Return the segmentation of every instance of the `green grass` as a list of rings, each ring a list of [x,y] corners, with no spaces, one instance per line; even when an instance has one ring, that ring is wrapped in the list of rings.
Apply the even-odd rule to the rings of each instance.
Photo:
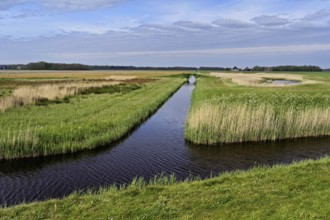
[[[115,93],[119,93],[123,94],[128,93],[134,90],[141,89],[141,85],[135,84],[121,84],[117,85],[114,85],[99,87],[90,88],[86,90],[83,90],[80,94],[84,95],[93,94],[101,94],[110,93],[108,94]]]
[[[293,164],[288,166],[278,165],[271,168],[255,168],[247,172],[239,171],[222,174],[221,176],[205,180],[188,181],[179,183],[173,178],[163,178],[157,179],[148,184],[141,180],[137,180],[127,187],[119,189],[112,187],[95,192],[91,192],[84,195],[74,194],[62,200],[53,200],[8,208],[0,209],[0,219],[82,219],[327,219],[330,215],[330,158],[327,157],[317,161],[310,160]]]
[[[231,82],[231,80],[205,76],[198,79],[196,88],[193,94],[192,105],[186,125],[185,137],[194,143],[205,144],[230,143],[235,142],[277,140],[304,137],[330,135],[330,74],[318,73],[314,75],[310,73],[301,74],[306,78],[324,82],[319,84],[302,85],[283,87],[256,87],[240,86]]]
[[[12,94],[12,90],[10,89],[0,88],[0,97],[5,96],[10,96]]]
[[[110,142],[119,139],[149,116],[174,92],[186,81],[182,78],[163,78],[153,82],[134,86],[131,88],[120,86],[116,87],[96,88],[89,90],[86,95],[80,95],[70,98],[70,102],[57,104],[48,103],[44,106],[37,106],[33,105],[9,109],[8,111],[0,115],[0,158],[5,159],[41,156],[74,152],[85,149],[90,149]],[[114,94],[113,90],[118,90]]]

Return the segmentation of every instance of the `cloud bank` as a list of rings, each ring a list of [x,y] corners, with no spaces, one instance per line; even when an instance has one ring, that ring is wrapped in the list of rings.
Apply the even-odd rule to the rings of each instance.
[[[42,2],[43,6],[49,9],[70,10],[74,11],[87,10],[94,10],[100,8],[106,8],[114,6],[116,4],[123,2],[123,0],[92,0],[94,1],[86,0],[46,0]]]
[[[0,2],[0,25],[2,29],[0,33],[0,63],[18,63],[42,60],[69,62],[79,62],[101,64],[170,65],[225,65],[241,63],[245,65],[281,64],[285,63],[292,64],[298,63],[328,66],[330,39],[330,2],[320,0],[292,2],[281,0],[272,1],[266,0],[264,4],[257,4],[258,0],[226,1],[198,0],[194,1],[182,0],[178,1],[170,0],[166,4],[162,1],[136,0],[97,0],[93,1],[81,0],[46,0],[42,1],[32,0],[5,0]]]

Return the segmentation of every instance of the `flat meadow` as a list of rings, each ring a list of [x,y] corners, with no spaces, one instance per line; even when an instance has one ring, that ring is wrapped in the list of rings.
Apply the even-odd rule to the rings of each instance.
[[[78,217],[86,219],[253,219],[326,219],[330,214],[329,193],[329,178],[330,158],[326,156],[317,160],[308,160],[286,165],[275,165],[271,167],[255,167],[247,171],[224,172],[218,176],[203,180],[195,177],[183,181],[177,179],[175,175],[168,176],[162,175],[147,180],[137,178],[127,185],[115,185],[82,193],[76,192],[64,198],[0,208],[0,219],[73,219]],[[121,137],[150,116],[163,103],[186,81],[186,76],[178,72],[147,73],[139,72],[134,75],[132,71],[120,74],[104,72],[94,78],[89,76],[90,72],[72,73],[54,72],[52,76],[45,73],[20,73],[14,77],[6,73],[0,81],[0,99],[32,98],[33,102],[23,103],[9,107],[0,113],[0,159],[8,159],[69,153],[92,148],[108,143]],[[326,135],[330,135],[330,75],[326,73],[288,73],[275,75],[251,73],[244,75],[202,73],[198,78],[192,99],[192,105],[186,122],[185,135],[187,140],[201,144],[213,144],[252,141],[274,141],[283,139]],[[294,80],[302,83],[296,85],[273,85],[271,80]],[[16,94],[31,94],[23,97]]]
[[[187,80],[183,77],[165,77],[178,74],[182,72],[168,71],[130,71],[126,72],[118,71],[71,71],[67,72],[57,71],[44,71],[38,72],[22,71],[6,72],[0,72],[0,98],[0,127],[0,159],[7,159],[42,156],[57,154],[70,153],[85,149],[90,149],[119,139],[153,113],[172,94]]]
[[[285,139],[291,139],[303,137],[312,137],[330,135],[330,73],[276,73],[268,74],[262,73],[258,74],[254,73],[212,73],[210,74],[205,74],[197,80],[197,85],[193,95],[192,106],[187,120],[185,136],[190,141],[195,143],[208,145],[228,143],[266,141],[275,141]],[[299,85],[279,86],[268,82],[277,79],[301,81]]]

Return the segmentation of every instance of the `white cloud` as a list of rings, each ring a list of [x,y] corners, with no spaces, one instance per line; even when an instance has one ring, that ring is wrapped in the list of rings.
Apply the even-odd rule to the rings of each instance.
[[[24,10],[22,11],[18,14],[17,15],[13,15],[9,18],[16,19],[23,19],[31,17],[35,17],[40,16],[40,13],[36,12],[38,11],[28,10]]]
[[[0,11],[9,9],[10,8],[18,4],[24,3],[28,1],[26,0],[1,0],[0,3]]]
[[[230,48],[210,49],[188,50],[159,51],[137,51],[119,52],[115,52],[107,53],[109,52],[86,53],[69,53],[57,54],[63,57],[97,57],[118,57],[141,56],[171,56],[208,55],[215,55],[238,54],[253,54],[290,53],[295,54],[315,52],[330,51],[330,44],[316,44],[312,45],[293,45],[277,46],[255,47]]]
[[[261,15],[263,16],[256,17],[252,19],[254,22],[260,25],[265,26],[276,26],[283,25],[291,23],[288,19],[277,16],[273,16]]]
[[[217,20],[212,23],[214,24],[222,27],[231,28],[249,28],[253,26],[253,24],[246,22],[244,22],[236,20],[230,19],[219,19],[221,20]]]
[[[88,0],[46,0],[41,4],[45,7],[50,8],[48,9],[65,10],[73,11],[86,10],[92,10],[96,9],[101,8],[111,7],[118,3],[123,2],[123,0],[92,0],[94,1]]]
[[[315,21],[320,21],[324,19],[328,19],[330,16],[330,11],[325,9],[321,9],[323,10],[320,10],[314,13],[306,15],[304,19],[302,20]]]
[[[151,33],[153,32],[156,33],[172,34],[176,33],[176,34],[185,32],[188,31],[183,28],[178,26],[159,24],[142,24],[137,27],[131,28],[129,28],[129,30],[135,33],[142,33],[146,34],[146,32]]]
[[[173,24],[176,26],[182,27],[186,28],[202,30],[207,30],[215,28],[211,25],[212,24],[200,22],[188,21],[178,21]]]

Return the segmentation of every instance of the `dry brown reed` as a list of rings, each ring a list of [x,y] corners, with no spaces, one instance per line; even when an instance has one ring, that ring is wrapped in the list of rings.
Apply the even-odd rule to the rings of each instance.
[[[20,87],[14,90],[12,96],[6,97],[0,97],[0,112],[4,112],[8,109],[12,107],[21,106],[30,104],[34,104],[42,100],[51,100],[62,99],[66,97],[73,96],[81,92],[90,88],[93,88],[106,86],[119,84],[119,82],[113,81],[106,81],[102,82],[78,82],[58,84],[48,84],[37,86],[26,86]]]
[[[330,107],[324,108],[308,108],[298,111],[293,108],[285,109],[276,109],[271,105],[249,106],[245,104],[233,105],[223,105],[206,103],[197,108],[194,108],[187,121],[187,125],[186,135],[190,140],[194,140],[195,143],[205,144],[228,143],[251,141],[255,141],[276,140],[290,138],[330,135]]]

